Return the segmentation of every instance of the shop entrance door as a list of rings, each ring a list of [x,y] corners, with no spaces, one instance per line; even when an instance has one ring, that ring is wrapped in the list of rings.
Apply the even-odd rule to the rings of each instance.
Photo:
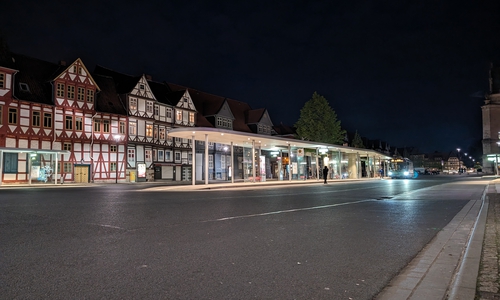
[[[76,183],[88,183],[89,181],[89,167],[87,166],[75,166],[74,172],[75,182]]]

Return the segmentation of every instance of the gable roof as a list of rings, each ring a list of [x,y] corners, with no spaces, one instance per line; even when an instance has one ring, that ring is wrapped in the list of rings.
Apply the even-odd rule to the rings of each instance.
[[[148,83],[154,96],[158,102],[169,105],[173,105],[171,101],[170,102],[171,97],[168,96],[168,94],[173,93],[169,86],[164,82],[158,82],[150,80],[148,80]]]
[[[18,71],[15,77],[14,86],[14,96],[18,99],[38,103],[53,105],[52,90],[53,89],[51,83],[54,77],[65,69],[63,66],[38,59],[14,53],[9,53],[4,60],[0,63],[1,65]],[[24,83],[28,85],[29,91],[24,91],[19,88],[19,83]]]
[[[114,81],[112,77],[101,75],[94,74],[94,79],[101,89],[101,90],[96,96],[95,106],[97,111],[110,113],[123,115],[127,115],[127,111],[125,107],[121,101],[116,91]]]
[[[250,110],[246,111],[247,118],[246,119],[247,124],[252,124],[259,123],[263,116],[265,112],[265,108],[261,108],[259,109]]]
[[[125,74],[103,67],[99,65],[96,65],[93,75],[102,75],[111,77],[113,79],[117,93],[122,94],[126,94],[131,92],[138,82],[142,76],[133,76]]]

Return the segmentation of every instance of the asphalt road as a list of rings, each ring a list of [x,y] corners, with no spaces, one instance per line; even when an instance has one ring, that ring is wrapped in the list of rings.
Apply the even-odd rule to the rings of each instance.
[[[239,188],[197,191],[165,191],[152,184],[126,184],[80,187],[0,189],[0,298],[5,299],[372,299],[471,199],[479,199],[488,181],[478,178],[451,176],[424,176],[416,180],[377,180],[279,187]]]

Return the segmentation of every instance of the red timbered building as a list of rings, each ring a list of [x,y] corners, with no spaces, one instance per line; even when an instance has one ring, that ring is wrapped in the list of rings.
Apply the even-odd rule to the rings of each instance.
[[[120,139],[120,128],[125,128],[127,119],[125,114],[119,115],[120,111],[98,111],[99,88],[80,58],[68,65],[64,62],[56,64],[20,55],[8,53],[0,63],[0,74],[4,74],[3,90],[0,94],[1,117],[0,128],[0,147],[3,147],[2,156],[2,173],[1,182],[57,182],[57,180],[78,182],[125,180],[125,172],[118,172],[117,165],[124,160],[125,140],[125,131]],[[95,124],[102,124],[101,128]]]

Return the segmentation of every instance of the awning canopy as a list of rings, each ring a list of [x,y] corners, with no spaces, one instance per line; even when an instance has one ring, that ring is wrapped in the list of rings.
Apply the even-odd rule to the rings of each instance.
[[[191,139],[194,137],[195,140],[204,141],[206,136],[208,136],[208,141],[228,145],[233,144],[234,146],[247,147],[252,147],[252,142],[255,142],[255,146],[259,147],[263,150],[268,150],[275,151],[288,149],[289,145],[293,148],[320,149],[326,149],[329,151],[339,151],[343,153],[358,153],[363,156],[367,156],[378,157],[382,159],[390,159],[391,157],[373,150],[335,145],[294,139],[289,139],[281,137],[262,135],[251,133],[241,132],[217,128],[201,127],[185,128],[175,128],[168,131],[169,136],[178,138]]]
[[[38,149],[20,148],[4,147],[0,147],[0,151],[15,153],[27,153],[46,154],[71,154],[71,152],[66,150],[54,150]]]

